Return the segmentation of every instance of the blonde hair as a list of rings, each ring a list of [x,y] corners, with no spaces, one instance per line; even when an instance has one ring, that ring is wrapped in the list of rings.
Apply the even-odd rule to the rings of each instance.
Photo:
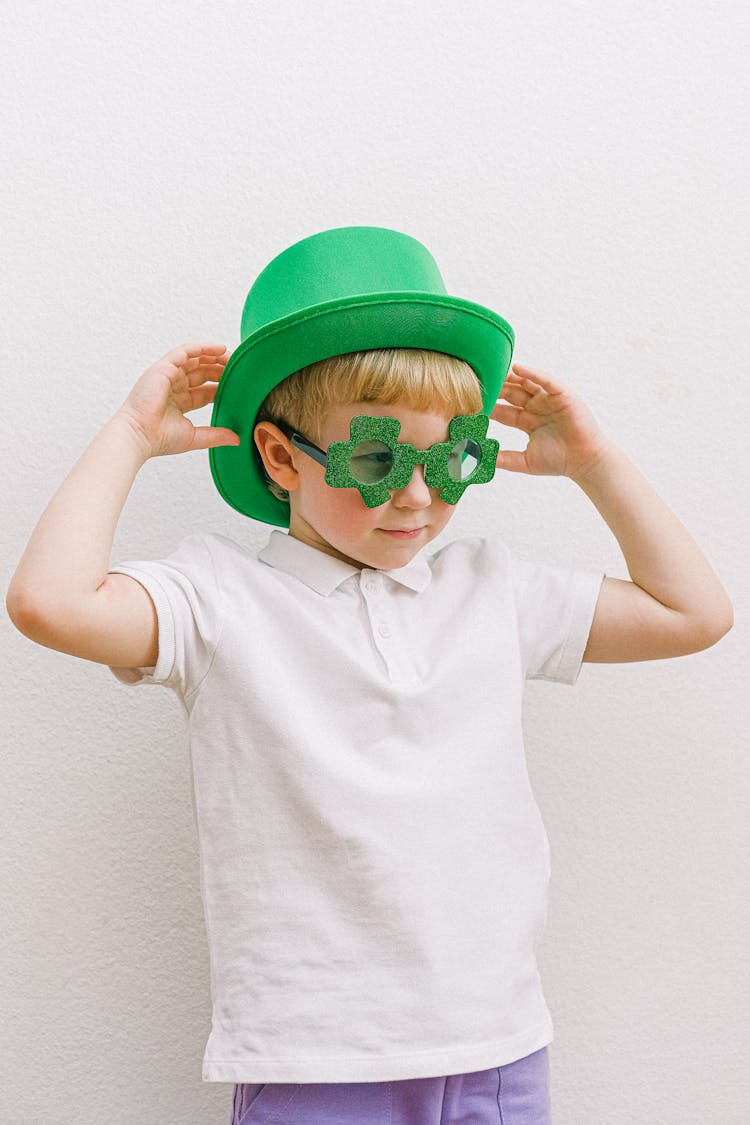
[[[442,411],[450,416],[475,414],[482,411],[482,389],[476,373],[465,361],[447,354],[424,349],[388,348],[347,353],[316,362],[288,376],[269,393],[260,405],[255,421],[286,422],[318,445],[321,441],[321,430],[327,411],[332,405],[359,402],[390,404],[398,402],[409,409]],[[277,499],[288,502],[289,493],[274,481],[268,481],[268,488]]]

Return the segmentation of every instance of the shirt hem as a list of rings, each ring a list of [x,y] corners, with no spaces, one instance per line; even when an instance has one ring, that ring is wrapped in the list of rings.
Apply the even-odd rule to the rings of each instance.
[[[553,1025],[550,1017],[528,1033],[468,1048],[447,1048],[441,1051],[420,1052],[375,1058],[370,1057],[281,1059],[250,1057],[229,1060],[204,1058],[202,1072],[203,1082],[262,1083],[337,1083],[405,1080],[475,1072],[506,1065],[546,1047],[553,1041]]]

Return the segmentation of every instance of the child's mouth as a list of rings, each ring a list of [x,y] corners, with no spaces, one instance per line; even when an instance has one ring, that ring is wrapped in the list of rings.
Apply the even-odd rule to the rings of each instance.
[[[396,538],[409,539],[415,538],[424,529],[422,527],[411,530],[398,530],[378,529],[385,533]]]

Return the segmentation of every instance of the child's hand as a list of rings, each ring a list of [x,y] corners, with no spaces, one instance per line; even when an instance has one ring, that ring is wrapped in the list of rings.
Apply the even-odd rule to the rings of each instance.
[[[173,348],[146,370],[136,382],[118,413],[126,417],[143,443],[147,457],[171,454],[223,445],[238,445],[240,437],[231,430],[210,426],[196,427],[184,416],[185,412],[201,408],[214,400],[219,381],[229,358],[225,345],[206,343],[190,343]]]
[[[499,468],[536,475],[563,475],[574,477],[584,474],[598,460],[609,444],[593,415],[584,402],[550,375],[514,362],[498,396],[498,403],[489,416],[505,425],[521,429],[529,435],[529,441],[524,451],[501,451],[496,459]],[[507,404],[500,404],[500,399],[505,399]]]

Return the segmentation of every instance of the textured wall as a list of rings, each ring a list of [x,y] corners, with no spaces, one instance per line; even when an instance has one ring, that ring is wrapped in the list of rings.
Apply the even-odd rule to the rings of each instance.
[[[241,303],[258,270],[287,244],[323,228],[358,223],[392,226],[420,238],[435,254],[450,292],[494,307],[517,329],[516,359],[556,373],[578,391],[689,528],[725,582],[735,604],[736,628],[713,649],[673,661],[585,667],[575,688],[532,682],[527,693],[528,766],[551,841],[553,870],[548,930],[538,953],[557,1034],[551,1052],[555,1125],[746,1123],[750,1089],[740,1058],[748,1043],[748,698],[737,667],[747,647],[749,474],[747,449],[748,131],[750,19],[745,3],[521,3],[290,3],[79,2],[4,6],[2,44],[3,364],[2,576],[5,588],[36,521],[66,473],[144,368],[177,343],[198,339],[238,344]],[[201,1083],[200,1062],[209,1021],[208,978],[183,716],[168,690],[125,690],[104,667],[34,646],[3,615],[0,1119],[4,1125],[229,1121],[231,1086]],[[599,564],[613,576],[628,577],[617,543],[587,498],[569,480],[500,475],[489,489],[468,494],[445,535],[496,532],[522,557]],[[222,502],[212,484],[206,451],[148,462],[136,481],[118,527],[112,559],[160,557],[196,528],[260,547],[270,529],[247,521]]]

